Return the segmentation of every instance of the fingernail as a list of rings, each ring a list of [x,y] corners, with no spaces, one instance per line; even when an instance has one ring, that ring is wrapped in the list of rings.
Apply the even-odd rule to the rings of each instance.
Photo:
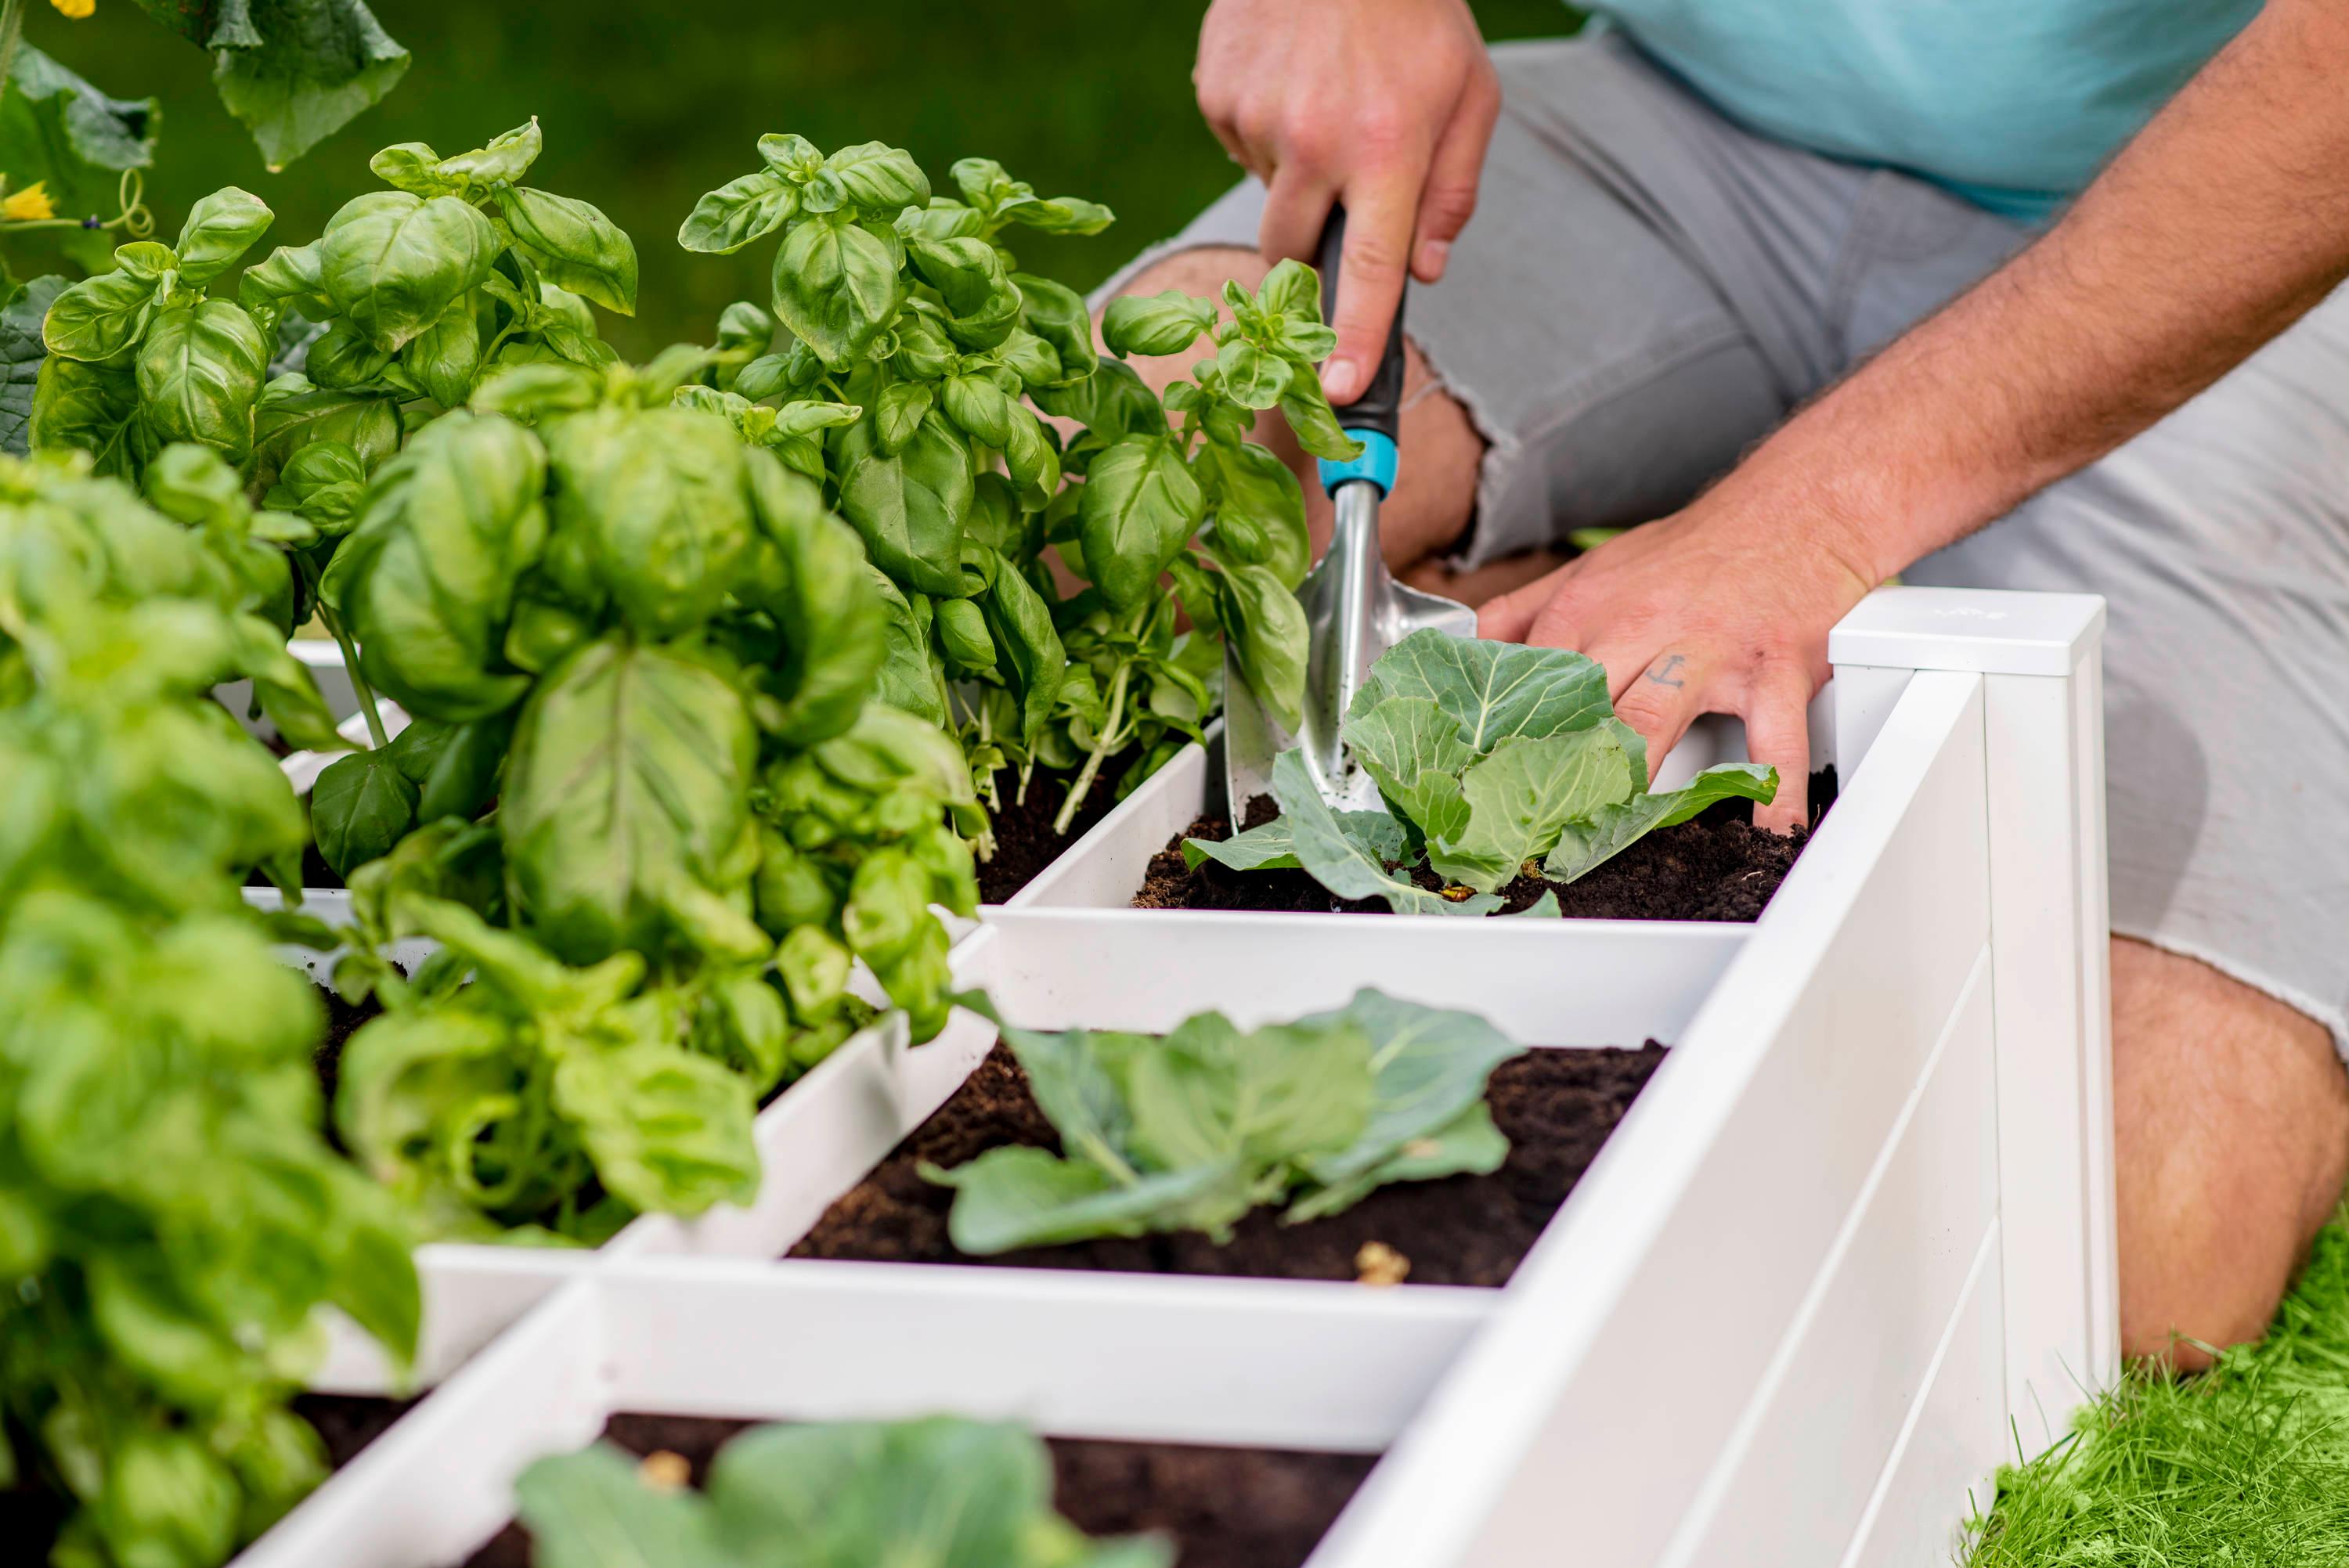
[[[1442,273],[1447,262],[1451,245],[1450,242],[1430,241],[1421,246],[1419,271],[1425,279],[1432,281]]]
[[[1322,382],[1325,393],[1331,401],[1340,403],[1350,400],[1360,392],[1362,378],[1360,366],[1351,359],[1335,359],[1323,368]]]

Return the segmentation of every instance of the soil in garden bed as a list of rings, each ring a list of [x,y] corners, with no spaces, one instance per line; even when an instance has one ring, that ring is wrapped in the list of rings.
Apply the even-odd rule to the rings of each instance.
[[[1811,825],[1785,837],[1753,829],[1746,801],[1721,801],[1693,820],[1657,831],[1570,884],[1522,875],[1501,890],[1506,913],[1517,913],[1554,891],[1565,917],[1742,922],[1756,919],[1804,848],[1836,792],[1832,768],[1811,777]],[[1391,913],[1384,900],[1338,901],[1302,870],[1239,872],[1208,860],[1191,869],[1182,856],[1182,839],[1222,840],[1232,835],[1228,819],[1209,814],[1199,819],[1153,858],[1132,903],[1138,908]],[[1278,807],[1268,796],[1251,800],[1242,825],[1252,829],[1278,816]],[[1444,881],[1423,863],[1410,874],[1420,886],[1433,892]]]
[[[1096,1537],[1163,1531],[1176,1543],[1178,1568],[1299,1568],[1372,1467],[1374,1456],[1092,1440],[1047,1439],[1054,1471],[1055,1507],[1081,1529]],[[692,1485],[700,1486],[718,1448],[753,1422],[622,1414],[610,1418],[604,1439],[638,1457],[662,1451],[687,1460]],[[465,1568],[530,1568],[530,1537],[518,1524],[511,1524],[466,1563]]]
[[[953,1190],[924,1181],[916,1168],[924,1161],[951,1169],[1002,1144],[1060,1148],[1014,1057],[999,1044],[938,1111],[898,1146],[867,1180],[835,1202],[788,1256],[917,1263],[980,1263],[1010,1266],[1350,1281],[1365,1277],[1365,1249],[1388,1249],[1406,1262],[1412,1283],[1493,1286],[1503,1284],[1583,1173],[1666,1053],[1652,1040],[1640,1049],[1537,1049],[1503,1064],[1493,1074],[1487,1102],[1512,1150],[1499,1171],[1387,1185],[1340,1213],[1300,1224],[1282,1225],[1273,1209],[1259,1209],[1239,1222],[1230,1242],[1220,1246],[1196,1232],[1099,1239],[972,1259],[955,1251],[947,1231]]]
[[[1040,769],[1031,776],[1023,801],[1017,798],[1019,784],[1017,769],[999,770],[995,780],[1003,799],[1001,809],[991,813],[995,847],[992,857],[977,867],[981,902],[999,904],[1016,894],[1118,804],[1115,782],[1131,757],[1112,759],[1102,767],[1065,834],[1054,831],[1052,821],[1063,804],[1075,773]]]

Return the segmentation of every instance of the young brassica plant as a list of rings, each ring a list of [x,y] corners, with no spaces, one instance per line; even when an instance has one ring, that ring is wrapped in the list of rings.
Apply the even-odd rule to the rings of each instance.
[[[584,1568],[623,1563],[659,1563],[665,1568],[848,1568],[893,1563],[936,1568],[1171,1568],[1174,1553],[1160,1536],[1092,1541],[1053,1510],[1051,1461],[1043,1444],[1022,1429],[947,1416],[910,1420],[765,1427],[737,1436],[719,1451],[701,1491],[656,1483],[633,1459],[607,1444],[537,1460],[516,1482],[517,1511],[543,1568]]]
[[[1650,791],[1645,741],[1613,715],[1603,666],[1578,653],[1451,636],[1425,629],[1399,642],[1377,661],[1342,720],[1341,736],[1351,756],[1377,783],[1386,811],[1338,811],[1326,804],[1299,751],[1277,758],[1272,781],[1281,817],[1225,841],[1185,840],[1184,856],[1194,868],[1208,858],[1239,871],[1302,867],[1339,899],[1384,898],[1398,913],[1485,914],[1502,906],[1496,892],[1524,874],[1569,883],[1658,829],[1687,820],[1722,799],[1772,800],[1778,784],[1775,769],[1739,762],[1706,769],[1678,791]],[[1443,892],[1424,890],[1408,873],[1423,861],[1447,884]]]
[[[948,1231],[957,1250],[973,1256],[1095,1237],[1191,1229],[1224,1241],[1237,1220],[1257,1206],[1286,1202],[1285,1221],[1297,1222],[1340,1212],[1384,1183],[1496,1170],[1508,1153],[1483,1098],[1491,1070],[1521,1049],[1475,1015],[1429,1008],[1364,989],[1343,1009],[1244,1032],[1217,1012],[1194,1016],[1164,1037],[1122,1033],[1002,1030],[1042,1110],[1060,1133],[1065,1156],[1025,1145],[998,1148],[953,1171],[924,1166],[925,1177],[957,1189]]]

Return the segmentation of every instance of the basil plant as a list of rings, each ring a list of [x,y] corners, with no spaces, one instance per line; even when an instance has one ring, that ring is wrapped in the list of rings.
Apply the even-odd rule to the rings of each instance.
[[[1678,824],[1722,799],[1772,800],[1778,782],[1775,769],[1743,762],[1707,768],[1679,790],[1651,791],[1645,740],[1614,716],[1603,665],[1579,653],[1452,636],[1433,629],[1415,632],[1381,655],[1340,723],[1349,753],[1377,782],[1384,811],[1337,811],[1324,800],[1299,750],[1277,758],[1272,781],[1281,817],[1225,841],[1185,839],[1182,851],[1194,868],[1209,858],[1238,871],[1302,867],[1338,899],[1382,898],[1398,913],[1486,914],[1503,906],[1499,891],[1523,875],[1568,884],[1660,828]],[[1423,861],[1440,882],[1432,892],[1411,874]],[[1557,913],[1554,893],[1527,913]]]
[[[336,977],[339,988],[374,993],[388,1012],[357,1033],[344,1058],[337,1118],[355,1153],[451,1226],[534,1223],[591,1240],[636,1212],[695,1212],[756,1185],[750,1121],[757,1099],[833,1048],[870,1013],[847,989],[859,960],[926,1040],[948,1011],[947,936],[928,906],[976,909],[969,834],[982,820],[958,751],[936,727],[866,697],[885,655],[884,608],[856,535],[825,509],[818,487],[674,393],[708,366],[707,352],[683,347],[642,368],[524,364],[480,387],[472,408],[435,420],[375,475],[318,592],[357,633],[364,676],[416,717],[395,742],[332,764],[313,791],[319,848],[348,875],[366,942]],[[377,956],[393,940],[419,934],[438,939],[449,958],[409,979]]]
[[[1070,779],[1055,825],[1065,832],[1107,761],[1126,758],[1118,788],[1129,789],[1201,729],[1216,707],[1223,636],[1268,705],[1293,715],[1302,696],[1306,630],[1293,592],[1306,567],[1305,514],[1298,481],[1270,452],[1247,439],[1256,409],[1281,407],[1310,451],[1351,456],[1309,366],[1329,346],[1312,273],[1291,266],[1255,295],[1227,288],[1228,324],[1212,301],[1164,298],[1112,306],[1106,339],[1116,352],[1176,353],[1212,330],[1218,357],[1160,401],[1127,366],[1099,358],[1083,300],[1062,284],[1021,270],[1009,243],[1016,230],[1093,234],[1112,221],[1108,208],[1073,197],[1043,198],[986,158],[958,160],[946,196],[903,150],[868,142],[825,154],[800,136],[761,139],[762,168],[704,196],[678,232],[686,249],[725,255],[777,234],[771,314],[738,304],[720,325],[721,369],[683,397],[732,418],[740,434],[814,480],[860,534],[881,577],[890,628],[881,688],[890,702],[957,732],[989,804],[1002,804],[996,774],[1009,768],[1022,797],[1040,766]]]
[[[0,1415],[9,1482],[69,1500],[50,1561],[88,1565],[217,1564],[265,1529],[327,1473],[323,1443],[287,1406],[319,1348],[313,1315],[335,1305],[403,1360],[413,1353],[421,1309],[406,1215],[328,1145],[313,1054],[324,1020],[307,981],[272,953],[272,934],[241,898],[247,871],[298,858],[305,823],[283,774],[208,695],[213,683],[243,677],[276,688],[282,721],[326,717],[265,611],[284,592],[284,560],[214,503],[227,471],[201,449],[173,448],[148,471],[182,525],[78,455],[0,459]]]

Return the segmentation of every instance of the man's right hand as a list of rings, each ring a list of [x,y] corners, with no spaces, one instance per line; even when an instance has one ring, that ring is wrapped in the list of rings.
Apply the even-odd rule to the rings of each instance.
[[[1267,259],[1312,259],[1331,205],[1343,202],[1349,217],[1338,291],[1337,347],[1322,370],[1324,387],[1333,404],[1350,403],[1365,388],[1381,354],[1408,271],[1424,284],[1441,277],[1452,242],[1473,212],[1482,163],[1501,101],[1495,74],[1465,0],[1215,0],[1204,20],[1194,80],[1206,122],[1236,160],[1262,180],[1269,191],[1258,242]]]

